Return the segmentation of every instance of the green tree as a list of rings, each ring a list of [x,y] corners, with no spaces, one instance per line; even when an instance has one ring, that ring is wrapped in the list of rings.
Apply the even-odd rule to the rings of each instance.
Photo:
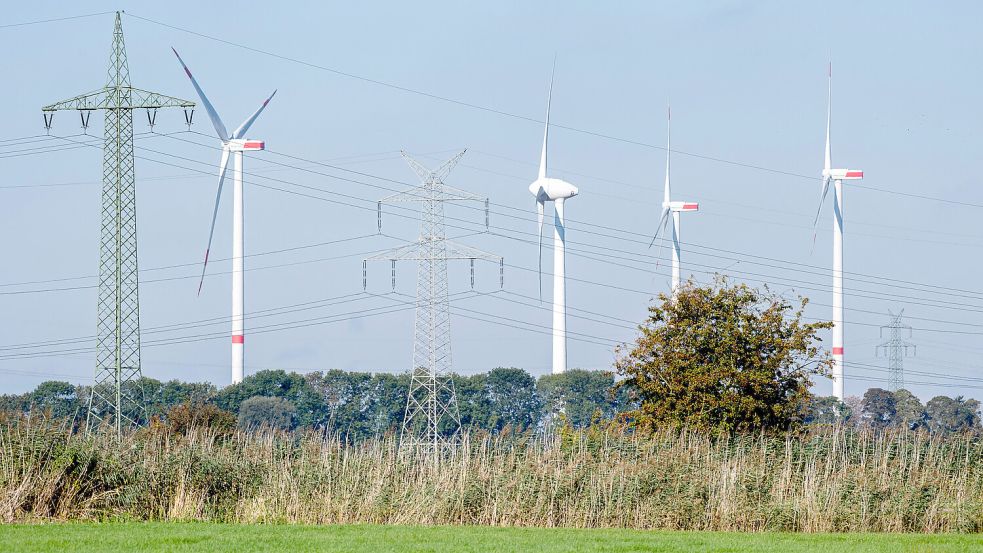
[[[948,433],[978,430],[980,425],[980,402],[972,399],[965,399],[961,396],[954,398],[943,396],[936,396],[925,405],[926,425],[932,432]]]
[[[805,424],[826,424],[849,423],[853,415],[851,409],[837,398],[833,396],[810,396],[805,408],[802,419]]]
[[[217,392],[216,387],[209,383],[188,383],[177,380],[163,382],[147,377],[141,379],[148,417],[164,417],[172,407],[188,402],[198,405],[214,398]]]
[[[367,386],[365,400],[367,407],[365,413],[366,435],[375,436],[381,435],[387,432],[399,432],[403,420],[411,377],[409,373],[396,374],[388,373],[378,373],[373,375]]]
[[[864,396],[861,405],[861,418],[863,423],[878,429],[885,428],[893,423],[897,414],[896,401],[894,394],[886,390],[879,388],[869,388]]]
[[[221,408],[231,412],[238,413],[242,404],[251,397],[257,396],[278,397],[289,401],[296,407],[299,426],[323,427],[328,419],[328,409],[321,395],[309,385],[303,376],[292,372],[288,373],[282,370],[263,370],[248,376],[240,383],[226,387],[217,394],[214,401]]]
[[[801,409],[808,399],[812,377],[827,375],[832,362],[819,345],[818,330],[831,327],[830,323],[803,323],[801,314],[808,300],[800,299],[797,309],[787,298],[742,284],[731,285],[722,277],[711,286],[700,287],[690,282],[680,288],[673,299],[661,294],[660,303],[649,308],[650,315],[633,347],[626,352],[620,350],[616,368],[626,379],[620,384],[633,388],[640,399],[640,407],[630,414],[640,428],[653,428],[664,425],[740,431],[768,428],[789,428],[800,422]]]
[[[70,418],[74,419],[80,417],[84,419],[86,412],[86,407],[81,404],[76,386],[64,381],[45,381],[38,385],[33,391],[28,394],[28,403],[31,409],[43,411],[49,411],[54,418]]]
[[[550,374],[540,377],[537,383],[537,387],[543,406],[543,424],[554,420],[562,414],[567,423],[577,428],[586,428],[596,419],[613,419],[622,403],[619,399],[625,395],[624,391],[614,389],[614,374],[609,371],[593,371],[581,369],[573,369],[559,374]]]
[[[253,396],[241,403],[237,419],[239,427],[244,430],[251,431],[264,428],[271,428],[277,430],[293,430],[298,424],[298,412],[293,403],[281,397]]]
[[[499,431],[508,426],[518,431],[522,431],[534,427],[539,420],[542,403],[536,388],[536,380],[524,370],[517,368],[500,368],[491,369],[484,379],[484,393],[491,415],[487,422],[487,429],[491,431]]]
[[[350,372],[339,370],[332,370],[324,373],[318,372],[308,373],[305,377],[309,387],[319,395],[325,406],[326,414],[319,423],[320,426],[330,431],[354,438],[371,435],[370,413],[373,409],[369,392],[372,381],[372,375],[368,373]]]
[[[485,390],[487,381],[487,374],[480,373],[472,375],[451,374],[451,378],[453,382],[458,405],[462,428],[473,430],[487,430],[491,427],[492,407],[489,401]]]
[[[19,414],[25,412],[29,409],[30,405],[29,393],[24,394],[8,394],[0,395],[0,412],[15,413]]]
[[[925,426],[925,408],[921,403],[918,398],[909,391],[904,389],[898,389],[894,394],[896,408],[895,425],[901,427],[906,427],[913,430]]]

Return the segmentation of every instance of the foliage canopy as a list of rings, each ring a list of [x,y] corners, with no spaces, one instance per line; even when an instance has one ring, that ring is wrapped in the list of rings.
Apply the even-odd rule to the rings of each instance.
[[[796,308],[790,300],[766,290],[762,291],[743,284],[731,285],[722,277],[711,286],[699,287],[690,282],[678,289],[675,297],[660,295],[660,303],[649,307],[650,317],[640,328],[641,334],[630,349],[618,351],[617,371],[626,378],[619,384],[636,392],[641,405],[629,415],[637,427],[651,429],[666,425],[703,429],[742,431],[770,428],[787,429],[799,423],[802,405],[808,400],[812,377],[827,375],[832,362],[820,347],[817,331],[831,327],[830,323],[803,323],[802,311],[808,300],[800,299]]]

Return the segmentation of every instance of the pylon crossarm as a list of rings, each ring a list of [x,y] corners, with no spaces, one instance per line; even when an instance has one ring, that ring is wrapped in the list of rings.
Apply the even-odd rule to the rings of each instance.
[[[189,108],[195,107],[195,103],[192,101],[136,88],[129,89],[133,95],[131,102],[133,108],[144,108],[149,109],[174,107]]]
[[[131,109],[152,109],[172,107],[193,108],[196,104],[191,101],[158,93],[130,87],[104,87],[104,88],[44,106],[41,111],[48,112],[66,110],[90,110],[120,107]],[[118,105],[120,98],[127,98],[126,105]]]
[[[462,190],[451,186],[443,185],[441,188],[441,192],[439,199],[447,201],[477,201],[482,202],[486,200],[485,197]]]
[[[442,182],[445,177],[453,170],[467,151],[467,148],[444,163],[434,171],[432,173],[433,177]]]
[[[413,243],[390,250],[366,258],[362,261],[382,261],[417,260],[421,259],[423,254],[419,251],[421,246],[417,243]]]
[[[454,169],[467,150],[466,149],[448,160],[435,170],[432,171],[420,163],[406,152],[401,150],[401,155],[415,173],[425,182],[442,182],[445,177]]]
[[[419,202],[430,201],[474,201],[483,202],[487,198],[445,185],[441,185],[439,189],[424,186],[420,186],[382,198],[378,202],[385,203]]]
[[[366,258],[362,261],[417,261],[430,259],[429,253],[423,250],[421,243],[415,243],[389,250]],[[452,260],[477,259],[499,262],[504,258],[466,245],[444,240],[446,253],[441,259]]]
[[[490,261],[498,262],[504,258],[500,256],[493,254],[462,244],[447,240],[444,241],[446,249],[446,259],[480,259]]]
[[[103,88],[74,97],[41,107],[43,112],[66,110],[98,109],[103,101],[107,98],[107,89]]]
[[[406,191],[393,194],[385,197],[379,200],[379,203],[391,203],[410,202],[425,201],[429,199],[432,192],[428,191],[425,187],[419,186]]]

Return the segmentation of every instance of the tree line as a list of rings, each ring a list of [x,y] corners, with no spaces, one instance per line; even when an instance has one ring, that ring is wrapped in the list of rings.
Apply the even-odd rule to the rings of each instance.
[[[209,383],[191,383],[174,380],[164,382],[144,376],[138,383],[146,397],[146,412],[140,422],[144,425],[154,419],[184,425],[195,419],[208,424],[226,414],[227,425],[247,429],[272,427],[284,430],[314,429],[362,439],[400,430],[410,378],[409,374],[369,373],[335,370],[302,374],[280,370],[265,370],[246,377],[242,383],[220,389]],[[453,375],[463,428],[497,433],[507,429],[517,432],[541,429],[557,421],[577,429],[618,419],[629,423],[639,404],[628,390],[617,386],[612,372],[575,369],[560,375],[547,375],[537,378],[518,368],[499,368],[471,376]],[[808,396],[797,415],[802,425],[840,425],[878,429],[899,428],[945,433],[982,430],[979,400],[937,395],[924,404],[908,390],[889,391],[871,387],[863,397],[848,397],[843,403],[832,397]],[[47,380],[25,394],[0,395],[0,411],[33,412],[84,423],[88,406],[89,386]]]
[[[355,440],[400,430],[410,382],[410,374],[370,373],[336,370],[302,374],[280,370],[264,370],[248,376],[240,383],[219,389],[211,383],[191,383],[174,380],[165,382],[145,377],[132,385],[141,390],[147,407],[141,423],[173,417],[218,416],[215,409],[231,414],[236,425],[245,429],[267,426],[285,430],[312,429],[340,434]],[[598,421],[609,421],[632,408],[628,394],[614,390],[615,378],[613,372],[575,369],[562,374],[534,377],[524,370],[516,368],[497,368],[485,373],[451,376],[456,390],[462,426],[467,429],[493,432],[534,430],[556,420],[579,429]],[[85,421],[90,387],[61,381],[46,381],[28,393],[0,396],[0,410],[47,413],[54,417],[72,419],[79,425]],[[200,413],[188,413],[188,406]]]
[[[923,429],[938,433],[950,433],[981,430],[980,401],[961,397],[935,396],[923,405],[919,399],[906,389],[900,389],[894,392],[879,388],[872,388],[867,390],[863,397],[848,397],[841,403],[834,397],[812,397],[806,408],[805,423],[841,424],[879,429],[892,428]]]

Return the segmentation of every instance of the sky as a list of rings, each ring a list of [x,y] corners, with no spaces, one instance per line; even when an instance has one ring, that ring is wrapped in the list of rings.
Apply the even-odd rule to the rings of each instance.
[[[550,371],[551,278],[544,276],[544,303],[538,297],[535,203],[526,186],[536,177],[550,67],[556,55],[550,150],[551,173],[578,185],[581,194],[567,203],[568,366],[610,370],[617,344],[632,341],[652,299],[669,288],[668,248],[647,247],[659,217],[666,152],[666,107],[671,101],[673,199],[700,202],[700,212],[682,214],[683,274],[705,283],[718,273],[789,296],[808,296],[807,321],[831,319],[831,200],[824,206],[814,251],[811,240],[823,159],[827,59],[833,66],[832,164],[866,171],[864,181],[845,183],[846,394],[889,385],[880,327],[902,308],[916,348],[904,361],[907,387],[924,400],[940,394],[983,398],[983,293],[979,281],[983,196],[977,169],[982,75],[979,3],[857,2],[618,2],[239,3],[234,11],[220,4],[176,1],[163,6],[136,2],[22,3],[6,6],[0,24],[4,89],[0,159],[0,393],[23,392],[50,378],[89,384],[93,375],[101,174],[99,143],[103,126],[98,113],[84,136],[76,113],[60,112],[46,137],[39,107],[104,86],[115,10],[126,10],[123,20],[132,86],[198,100],[169,47],[179,50],[230,129],[239,125],[274,88],[279,92],[248,134],[266,141],[267,151],[246,155],[246,374],[262,369],[404,371],[411,364],[416,266],[401,261],[393,293],[388,263],[369,263],[364,294],[361,259],[416,239],[420,222],[411,207],[385,207],[382,234],[377,233],[376,200],[419,184],[399,150],[433,167],[467,147],[467,152],[445,183],[491,199],[490,228],[486,233],[482,205],[447,208],[447,235],[506,259],[503,289],[496,264],[478,262],[473,293],[467,262],[451,262],[453,368],[464,375],[512,365],[539,376]],[[189,132],[180,110],[161,110],[152,134],[143,113],[135,113],[143,374],[153,378],[229,383],[231,193],[223,196],[205,288],[196,295],[217,178],[218,142],[201,108]],[[832,382],[820,378],[814,392],[827,396]],[[553,266],[548,239],[543,267]]]

